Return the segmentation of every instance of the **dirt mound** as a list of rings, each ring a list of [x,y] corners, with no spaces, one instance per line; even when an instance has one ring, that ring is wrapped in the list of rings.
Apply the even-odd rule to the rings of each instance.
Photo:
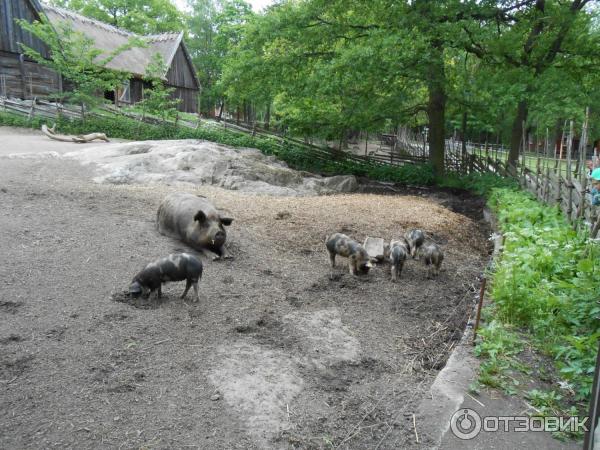
[[[299,172],[289,168],[282,162],[271,156],[266,156],[254,149],[237,149],[207,141],[189,140],[178,140],[174,141],[148,141],[95,146],[78,151],[67,153],[65,157],[74,158],[86,163],[97,163],[101,174],[94,179],[98,182],[117,184],[177,183],[208,184],[234,190],[280,196],[314,195],[356,191],[358,185],[354,176],[319,177],[306,177]]]

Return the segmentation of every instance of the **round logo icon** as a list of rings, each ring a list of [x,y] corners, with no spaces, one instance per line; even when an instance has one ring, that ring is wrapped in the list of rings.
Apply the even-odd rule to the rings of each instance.
[[[462,440],[467,440],[472,439],[478,435],[482,427],[482,422],[481,418],[477,412],[468,408],[457,410],[450,419],[450,428],[455,436]]]

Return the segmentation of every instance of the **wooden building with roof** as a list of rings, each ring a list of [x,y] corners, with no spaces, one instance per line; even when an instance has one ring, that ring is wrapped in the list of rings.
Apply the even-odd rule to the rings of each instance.
[[[43,12],[42,5],[36,0],[0,0],[0,96],[8,97],[27,98],[46,96],[62,89],[61,79],[56,73],[46,67],[35,62],[24,55],[19,44],[23,44],[38,51],[43,57],[50,58],[50,51],[43,42],[24,30],[16,23],[14,19],[23,19],[29,22],[40,20],[40,16]]]
[[[19,46],[19,42],[34,48],[44,55],[50,57],[43,43],[22,30],[14,21],[17,17],[30,21],[39,19],[40,14],[44,14],[52,24],[66,23],[73,30],[81,33],[93,41],[96,48],[104,52],[99,58],[125,45],[134,37],[138,37],[145,41],[146,47],[134,47],[120,53],[105,65],[108,69],[130,72],[132,76],[127,85],[115,93],[110,93],[109,97],[117,103],[135,104],[143,99],[144,77],[153,58],[157,53],[161,56],[166,68],[162,78],[165,85],[174,89],[172,96],[181,100],[178,106],[179,110],[194,113],[198,111],[198,97],[200,86],[191,58],[183,41],[183,33],[166,33],[144,36],[138,36],[132,33],[64,9],[39,3],[35,0],[0,0],[4,7],[1,11],[0,23],[3,29],[10,21],[13,30],[4,44],[4,31],[0,51],[7,47],[12,58],[17,60],[24,59]],[[47,91],[60,88],[60,80],[54,75],[57,81],[44,86],[37,86],[26,92],[16,89],[7,90],[9,94],[23,98],[40,95]],[[11,14],[4,15],[4,10]],[[38,65],[30,61],[28,64]],[[0,69],[1,76],[4,69]]]

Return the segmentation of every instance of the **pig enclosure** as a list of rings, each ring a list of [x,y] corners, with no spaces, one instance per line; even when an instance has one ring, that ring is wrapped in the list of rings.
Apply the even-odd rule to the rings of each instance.
[[[451,209],[481,212],[481,201],[462,194],[417,190],[394,196],[363,193],[312,197],[268,197],[211,187],[179,188],[163,184],[124,186],[94,184],[94,167],[54,157],[0,158],[1,245],[0,354],[0,441],[3,448],[332,448],[402,448],[416,446],[411,416],[463,331],[472,306],[478,277],[487,260],[486,230],[472,213],[470,218]],[[158,234],[154,226],[157,205],[166,194],[182,190],[205,195],[236,219],[228,230],[228,247],[235,260],[212,262],[212,255],[201,256],[205,266],[198,304],[178,300],[184,284],[174,282],[163,287],[163,301],[119,302],[132,276],[150,261],[175,251],[192,251],[181,243]],[[446,255],[440,277],[427,281],[425,268],[418,261],[407,261],[399,283],[391,284],[388,265],[379,265],[366,277],[350,277],[343,257],[331,272],[323,238],[336,230],[363,241],[366,235],[390,238],[411,227],[420,227],[443,247]],[[427,444],[426,430],[422,430],[421,445]]]

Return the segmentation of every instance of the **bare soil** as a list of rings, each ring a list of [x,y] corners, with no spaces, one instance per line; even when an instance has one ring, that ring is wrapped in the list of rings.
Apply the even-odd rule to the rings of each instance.
[[[195,448],[218,449],[307,448],[403,448],[415,446],[412,414],[464,329],[472,307],[477,279],[488,257],[486,230],[474,219],[445,208],[479,200],[446,192],[429,192],[424,195],[361,194],[292,198],[258,196],[208,187],[178,188],[206,195],[235,218],[227,236],[233,261],[212,262],[212,255],[202,255],[206,268],[200,286],[201,303],[179,301],[184,283],[172,283],[163,288],[163,299],[132,302],[123,292],[133,275],[148,262],[175,251],[191,251],[181,243],[157,234],[153,223],[159,201],[177,186],[109,186],[92,183],[93,167],[54,157],[0,159],[0,322],[0,448]],[[391,283],[388,265],[377,266],[368,276],[352,277],[342,257],[333,271],[329,267],[323,241],[327,234],[339,230],[361,241],[368,235],[389,239],[412,227],[419,227],[444,248],[446,256],[440,277],[428,281],[425,268],[417,261],[408,261],[399,283]]]

